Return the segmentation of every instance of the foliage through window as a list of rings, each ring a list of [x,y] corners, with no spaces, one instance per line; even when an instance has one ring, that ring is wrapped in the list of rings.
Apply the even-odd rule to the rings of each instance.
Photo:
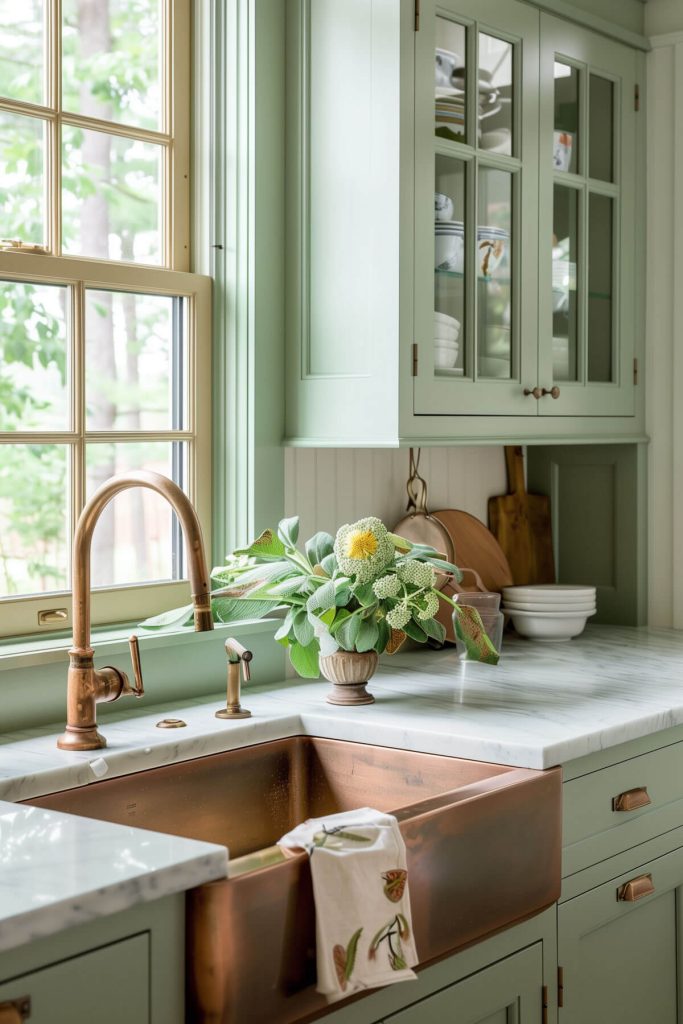
[[[140,468],[155,469],[177,480],[206,515],[208,473],[202,470],[208,453],[207,358],[199,349],[208,342],[208,280],[189,273],[189,0],[0,0],[0,587],[0,636],[35,630],[39,609],[68,604],[70,542],[79,512],[90,495],[110,475]],[[143,581],[173,581],[182,578],[181,539],[170,512],[157,495],[135,489],[111,504],[94,534],[92,585],[105,588],[94,617],[104,621],[129,618],[166,603],[169,588],[151,587],[139,607],[111,589]]]

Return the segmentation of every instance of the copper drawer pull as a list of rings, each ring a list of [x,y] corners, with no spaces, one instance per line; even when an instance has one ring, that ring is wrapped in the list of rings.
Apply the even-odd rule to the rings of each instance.
[[[31,1001],[29,996],[24,996],[16,999],[7,1001],[0,1003],[0,1024],[20,1024],[30,1018],[31,1014]]]
[[[529,397],[529,396],[533,397],[538,401],[542,396],[542,390],[538,385],[532,389],[528,388],[524,388],[523,392],[524,396]]]
[[[620,886],[617,891],[617,901],[634,902],[655,892],[655,888],[651,874],[644,874],[632,879]]]
[[[613,799],[613,811],[618,812],[629,812],[649,805],[652,801],[647,791],[647,787],[639,787],[622,793]]]

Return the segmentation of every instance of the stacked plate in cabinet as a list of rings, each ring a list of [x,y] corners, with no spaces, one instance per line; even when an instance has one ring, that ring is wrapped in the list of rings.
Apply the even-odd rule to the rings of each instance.
[[[522,636],[536,640],[560,642],[568,640],[579,635],[585,627],[587,620],[596,613],[596,589],[592,586],[547,584],[541,585],[514,586],[503,588],[503,610],[512,620],[516,631]]]

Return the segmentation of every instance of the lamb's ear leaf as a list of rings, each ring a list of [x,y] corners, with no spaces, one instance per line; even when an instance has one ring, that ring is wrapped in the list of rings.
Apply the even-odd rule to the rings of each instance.
[[[369,607],[376,603],[377,599],[373,589],[373,583],[366,583],[364,584],[360,584],[353,587],[353,594],[361,605],[365,607]]]
[[[361,620],[360,615],[348,615],[343,620],[333,634],[340,646],[345,650],[350,651],[354,651],[356,642],[361,624]]]
[[[256,598],[235,599],[218,596],[212,599],[211,603],[214,620],[223,623],[253,619],[260,619],[280,606],[279,600],[268,600]]]
[[[282,558],[285,553],[285,546],[272,529],[267,529],[246,548],[238,549],[233,554],[267,559],[274,558]]]
[[[193,624],[193,605],[189,604],[180,608],[172,609],[161,613],[145,620],[139,624],[141,628],[152,630],[159,630],[177,628]]]
[[[335,607],[336,601],[336,589],[334,580],[328,580],[309,597],[307,604],[307,608],[309,612],[314,613],[327,610]]]
[[[293,625],[293,613],[291,609],[285,616],[281,625],[274,635],[274,639],[279,642],[282,640],[287,638]]]
[[[338,568],[336,557],[333,552],[330,554],[325,556],[320,562],[321,567],[329,577],[333,577]]]
[[[298,538],[299,530],[299,516],[282,519],[278,526],[278,536],[281,542],[287,547],[295,547]]]
[[[310,644],[304,647],[297,642],[293,643],[289,648],[289,655],[291,663],[295,670],[301,677],[315,679],[319,678],[319,647],[317,641],[313,640]]]
[[[360,653],[374,650],[376,644],[379,636],[379,631],[377,623],[374,619],[363,619],[360,626],[356,640],[355,645],[356,650]]]
[[[313,641],[315,636],[313,624],[310,621],[305,609],[299,608],[294,612],[293,619],[293,627],[294,635],[297,641],[301,646],[306,647]]]
[[[320,531],[307,541],[305,545],[306,555],[312,565],[321,564],[326,557],[333,553],[334,543],[334,539],[328,532]]]

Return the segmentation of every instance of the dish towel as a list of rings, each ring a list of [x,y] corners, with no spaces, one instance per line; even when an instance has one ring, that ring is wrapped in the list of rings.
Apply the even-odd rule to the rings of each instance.
[[[395,817],[369,807],[305,821],[278,841],[280,846],[291,849],[304,849],[309,853],[316,913],[317,965],[317,990],[334,1002],[361,990],[417,978],[411,969],[418,961],[413,934],[409,897],[405,846]]]

